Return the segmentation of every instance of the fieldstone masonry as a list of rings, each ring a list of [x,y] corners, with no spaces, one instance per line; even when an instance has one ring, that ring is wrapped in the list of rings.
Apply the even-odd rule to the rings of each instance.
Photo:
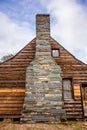
[[[66,116],[65,110],[63,108],[64,105],[62,97],[62,85],[61,70],[59,65],[57,65],[51,56],[50,34],[50,19],[49,15],[37,15],[36,18],[36,55],[35,59],[31,62],[27,68],[26,73],[26,85],[25,89],[26,89],[25,95],[25,99],[24,101],[22,115],[21,122],[27,123],[46,122],[52,122],[50,123],[56,122],[61,119],[65,118]]]

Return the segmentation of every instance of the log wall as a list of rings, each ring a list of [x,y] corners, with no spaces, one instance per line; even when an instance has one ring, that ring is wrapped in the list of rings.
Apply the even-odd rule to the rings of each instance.
[[[6,118],[4,117],[15,118],[20,118],[25,95],[25,79],[26,69],[30,62],[34,59],[35,55],[36,45],[35,39],[33,39],[29,44],[22,49],[19,53],[9,60],[6,61],[0,64],[0,118]],[[83,114],[81,98],[81,93],[80,88],[82,83],[87,83],[87,65],[82,62],[78,60],[64,48],[52,38],[50,38],[51,44],[52,49],[59,49],[60,54],[61,55],[55,58],[54,59],[59,66],[60,64],[62,71],[62,78],[72,78],[73,85],[72,86],[74,91],[72,92],[73,94],[73,98],[71,99],[65,100],[64,103],[67,114],[67,118],[82,118]]]
[[[60,56],[56,58],[54,58],[58,65],[59,64],[61,66],[62,72],[62,78],[65,78],[63,79],[67,78],[70,79],[68,78],[72,79],[72,93],[73,97],[69,99],[65,99],[64,101],[64,105],[66,110],[67,116],[67,118],[82,118],[83,116],[83,107],[82,103],[81,90],[81,85],[85,83],[86,85],[87,83],[87,65],[74,57],[74,56],[58,43],[58,45],[55,40],[51,38],[51,40],[52,48],[59,49],[60,53]]]
[[[29,63],[31,62],[35,55],[35,39],[31,41],[31,43],[24,47],[19,53],[9,60],[6,61],[0,64],[0,118],[19,118],[21,117],[21,113],[23,105],[23,103],[25,95],[25,83],[26,69]]]

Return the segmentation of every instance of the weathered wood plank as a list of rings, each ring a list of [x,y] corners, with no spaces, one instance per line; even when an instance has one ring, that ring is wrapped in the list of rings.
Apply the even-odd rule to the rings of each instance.
[[[1,104],[3,103],[0,104],[0,108],[14,108],[12,107],[17,108],[22,108],[23,104],[21,103],[15,103],[13,101],[12,105],[10,102],[10,104],[6,103]]]
[[[20,115],[21,114],[21,110],[18,111],[16,110],[11,111],[13,110],[6,110],[4,111],[0,111],[0,115],[5,114],[3,115],[7,114],[11,115],[12,114],[19,114]],[[8,117],[9,117],[9,116],[8,115]]]

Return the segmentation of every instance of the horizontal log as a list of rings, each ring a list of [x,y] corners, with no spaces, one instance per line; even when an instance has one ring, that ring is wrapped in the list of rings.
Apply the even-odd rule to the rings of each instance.
[[[23,103],[18,104],[20,103],[16,103],[8,104],[7,102],[3,104],[1,102],[0,107],[1,108],[22,108],[23,107]]]
[[[11,92],[5,93],[7,92],[3,93],[5,92],[1,93],[0,92],[0,97],[9,97],[7,96],[15,97],[13,96],[18,97],[23,96],[21,97],[25,96],[25,93],[20,92],[22,93],[15,93],[17,92],[13,93]]]
[[[73,76],[77,76],[81,77],[81,75],[87,77],[87,72],[86,70],[84,74],[84,71],[80,70],[79,69],[78,74],[76,69],[76,71],[74,70],[75,71],[66,69],[68,75],[69,74],[73,74]]]
[[[24,97],[23,97],[19,99],[17,99],[17,97],[13,99],[12,98],[0,99],[0,101],[4,103],[6,100],[7,103],[12,101],[14,104],[14,101],[17,101],[15,100],[19,101],[19,102],[24,100]]]
[[[71,117],[78,118],[78,117],[83,115],[83,112],[68,112],[66,113],[67,117]]]
[[[34,58],[35,54],[35,50],[34,52],[30,51],[32,52],[26,52],[28,51],[24,52],[23,52],[19,55],[14,58],[17,59],[28,59],[30,57],[28,56],[33,56]]]
[[[14,80],[7,79],[6,81],[2,80],[1,79],[0,83],[3,83],[3,81],[7,83],[9,82],[10,83],[26,83],[26,81],[24,80],[12,79]]]
[[[57,60],[54,59],[58,65],[63,66],[65,64],[66,65],[68,64],[73,65],[77,63],[73,62],[67,61],[68,62],[64,61],[66,62]]]
[[[83,83],[81,84],[85,83],[86,85],[87,81],[87,80],[81,79],[76,80],[78,79],[74,79],[74,82],[77,83]]]
[[[13,115],[9,114],[2,114],[1,116],[0,114],[0,118],[8,118],[6,119],[11,118],[20,118],[21,116],[21,114],[11,114]]]
[[[9,89],[16,88],[22,89],[20,88],[25,89],[25,84],[23,83],[16,83],[12,84],[14,83],[8,83],[4,82],[0,84],[0,88],[7,89],[5,88]]]
[[[9,96],[1,97],[0,95],[0,100],[14,100],[12,101],[17,100],[23,100],[24,98],[24,96],[18,96],[20,97],[14,96],[15,97],[11,96],[7,95]]]
[[[25,76],[25,72],[19,71],[20,72],[16,71],[14,72],[12,71],[8,72],[5,72],[3,76],[3,73],[0,73],[0,78],[4,78],[5,77],[6,78],[10,76],[18,77],[19,76],[23,76],[24,77]]]
[[[81,100],[77,101],[73,100],[64,100],[64,103],[67,104],[81,104]]]
[[[82,108],[82,104],[64,104],[64,108],[74,108],[72,107],[78,108]]]
[[[0,112],[5,111],[21,111],[22,109],[22,107],[12,107],[14,108],[9,107],[5,108],[7,107],[3,108],[0,108]]]
[[[31,52],[35,53],[36,52],[35,48],[28,47],[30,48],[24,48],[26,49],[22,51],[21,54],[22,54],[25,53],[23,54],[27,53],[31,53]]]
[[[67,119],[79,119],[83,118],[83,115],[67,115]]]
[[[24,67],[25,68],[21,67],[17,67],[16,65],[16,69],[14,66],[14,68],[8,67],[3,67],[1,68],[0,66],[0,73],[12,71],[14,72],[15,71],[21,71],[25,72],[26,68]]]
[[[16,64],[17,63],[12,64],[14,63],[10,64],[6,64],[1,67],[0,68],[1,69],[6,68],[10,68],[8,67],[13,68],[17,68],[15,67],[19,68],[23,67],[24,69],[28,64],[29,63],[28,61],[26,65],[26,63],[24,64],[21,63],[21,60],[18,65],[18,63]],[[27,62],[25,61],[27,60],[23,61],[23,62]],[[17,62],[16,60],[15,62]]]
[[[16,100],[13,100],[15,101],[11,100],[10,101],[8,100],[3,100],[5,101],[0,100],[0,104],[9,103],[7,104],[14,103],[20,103],[18,104],[23,103],[23,100],[18,100],[20,101]]]
[[[0,111],[0,116],[4,114],[6,115],[7,114],[11,115],[15,114],[19,114],[20,116],[21,112],[19,109],[19,111],[15,110],[16,111],[12,110],[14,111],[10,110],[6,111],[8,110],[5,111]]]
[[[22,59],[21,57],[19,58],[15,58],[15,59],[12,63],[11,61],[11,65],[15,65],[16,63],[16,62],[20,64],[22,63],[26,64],[32,61],[35,57],[35,55],[31,55],[27,56],[27,57]]]
[[[13,92],[14,93],[15,92],[20,93],[24,93],[26,91],[23,89],[15,89],[11,88],[13,89],[0,89],[0,93],[8,93]]]
[[[25,81],[23,82],[22,80],[22,82],[10,80],[6,80],[8,81],[0,81],[0,88],[3,89],[1,88],[5,89],[7,88],[7,89],[11,88],[10,89],[14,88],[13,89],[18,87],[20,89],[25,89]],[[5,87],[6,88],[4,88],[4,87]]]
[[[19,75],[15,74],[8,74],[5,76],[6,75],[0,76],[0,81],[2,79],[3,80],[7,80],[8,79],[12,80],[16,79],[17,81],[17,79],[24,80],[24,76],[26,75],[19,74],[21,75],[17,74]]]
[[[66,110],[67,114],[69,112],[82,112],[82,108],[80,109],[74,107],[71,109],[72,108],[67,108]]]

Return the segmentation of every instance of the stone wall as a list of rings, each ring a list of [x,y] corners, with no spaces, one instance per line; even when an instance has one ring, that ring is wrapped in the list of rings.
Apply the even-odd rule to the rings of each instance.
[[[21,122],[29,123],[44,122],[56,122],[61,119],[65,118],[66,116],[65,110],[63,109],[64,105],[62,97],[62,85],[61,70],[60,66],[56,64],[52,57],[51,56],[50,34],[50,19],[49,15],[37,15],[36,20],[36,55],[35,59],[31,62],[27,68],[26,73],[26,84],[25,88],[26,90],[25,95],[25,99],[24,101],[22,115]]]

